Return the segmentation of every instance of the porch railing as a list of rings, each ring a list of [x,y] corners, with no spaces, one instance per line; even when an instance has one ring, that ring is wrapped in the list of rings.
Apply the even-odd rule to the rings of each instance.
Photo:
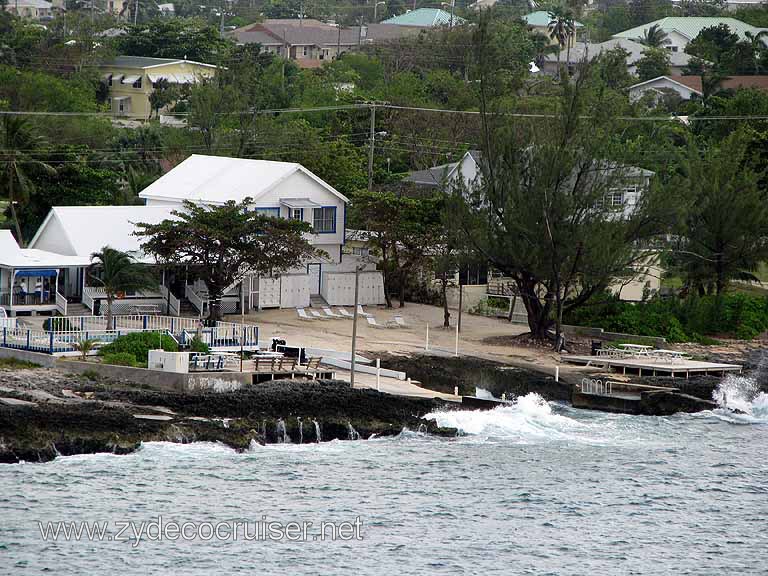
[[[207,315],[208,299],[203,297],[195,291],[194,286],[186,285],[185,288],[185,296],[193,306],[197,309],[201,316]]]
[[[168,315],[175,316],[180,316],[180,312],[181,308],[180,300],[172,294],[166,286],[160,286],[160,292],[163,298],[167,305],[167,311]]]
[[[68,302],[65,296],[57,291],[55,295],[55,299],[57,311],[60,315],[65,316],[67,315],[67,308]]]
[[[13,306],[34,306],[39,305],[43,306],[52,305],[56,303],[55,293],[46,290],[39,292],[17,293],[6,292],[0,293],[0,306],[8,307]]]

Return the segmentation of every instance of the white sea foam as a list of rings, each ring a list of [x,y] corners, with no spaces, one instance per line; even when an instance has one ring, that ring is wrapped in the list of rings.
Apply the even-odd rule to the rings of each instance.
[[[589,432],[591,427],[566,416],[554,413],[550,404],[537,394],[531,393],[525,396],[520,397],[510,404],[485,411],[472,411],[450,410],[434,412],[426,415],[425,419],[434,419],[439,426],[456,428],[464,434],[488,438],[511,439],[520,441],[575,440],[597,441]]]
[[[720,408],[711,412],[716,416],[730,421],[746,423],[768,423],[768,394],[762,391],[756,379],[751,377],[732,375],[727,375],[713,392],[713,398],[718,404]]]

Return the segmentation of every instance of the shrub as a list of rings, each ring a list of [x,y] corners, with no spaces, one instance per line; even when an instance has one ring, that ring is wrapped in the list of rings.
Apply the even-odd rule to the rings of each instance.
[[[674,298],[666,299],[656,298],[640,303],[622,302],[612,295],[604,294],[594,298],[585,306],[568,315],[564,322],[570,324],[602,328],[606,330],[640,335],[665,337],[671,342],[697,341],[703,344],[712,344],[717,342],[706,335],[726,334],[742,339],[751,339],[768,329],[768,298],[738,293],[718,296],[690,296],[686,299]]]
[[[190,351],[193,352],[208,354],[210,351],[210,347],[197,336],[194,336],[190,342]]]
[[[43,324],[43,329],[48,332],[53,331],[59,332],[66,331],[73,331],[77,329],[70,323],[69,318],[63,317],[50,317],[45,320]]]
[[[130,352],[120,352],[116,353],[110,353],[102,355],[102,363],[120,366],[135,366],[137,363],[136,357]]]
[[[175,340],[171,336],[154,332],[135,332],[121,336],[109,344],[101,347],[100,352],[102,356],[110,354],[125,353],[130,353],[135,358],[136,362],[146,364],[148,360],[148,350],[161,348],[166,351],[178,352],[178,346]]]

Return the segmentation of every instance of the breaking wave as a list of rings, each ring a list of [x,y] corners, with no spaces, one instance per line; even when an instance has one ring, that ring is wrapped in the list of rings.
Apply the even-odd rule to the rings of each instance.
[[[756,378],[733,375],[729,375],[723,379],[713,393],[713,400],[721,407],[712,412],[717,416],[730,421],[749,423],[768,423],[768,394],[762,391]]]
[[[439,426],[455,428],[464,434],[489,439],[499,439],[528,442],[567,440],[600,441],[591,432],[592,426],[554,412],[551,405],[536,393],[529,393],[506,405],[485,411],[442,410],[425,415],[426,419],[435,420]]]

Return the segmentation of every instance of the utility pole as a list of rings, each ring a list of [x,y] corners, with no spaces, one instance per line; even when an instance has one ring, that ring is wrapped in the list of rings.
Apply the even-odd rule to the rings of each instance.
[[[138,10],[139,4],[139,0],[135,0],[134,9],[134,27],[137,23]]]
[[[351,362],[350,375],[350,381],[351,389],[355,387],[356,350],[357,325],[358,315],[359,291],[359,282],[360,266],[358,265],[355,269],[355,279],[354,302],[352,337]]]
[[[338,29],[337,51],[336,55],[336,59],[338,59],[340,55],[340,51],[341,31],[341,26],[338,13],[336,15],[336,22]]]
[[[449,27],[452,28],[453,26],[454,20],[454,16],[455,0],[451,0],[451,8],[450,23]]]
[[[375,103],[371,103],[370,108],[371,108],[370,125],[370,134],[368,166],[368,191],[372,190],[373,169],[375,138],[375,111],[376,107]]]
[[[461,278],[459,274],[459,303],[458,314],[457,329],[459,333],[461,330],[462,311],[463,305],[463,286],[461,282]]]

